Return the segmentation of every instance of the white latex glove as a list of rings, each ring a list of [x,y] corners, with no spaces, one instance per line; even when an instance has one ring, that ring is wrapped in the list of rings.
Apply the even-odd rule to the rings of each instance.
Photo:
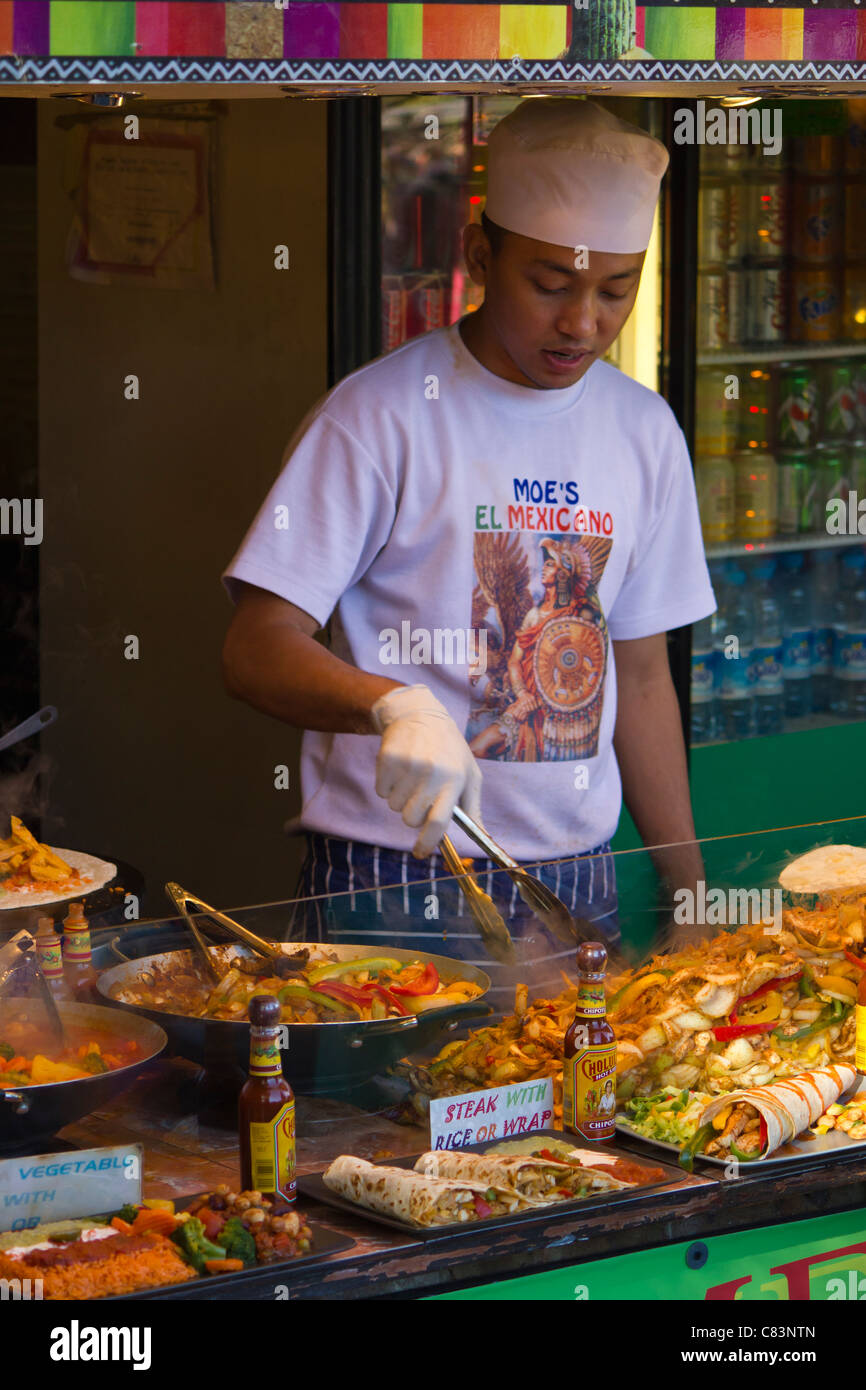
[[[422,828],[412,852],[420,858],[432,854],[448,827],[454,806],[459,803],[473,819],[480,820],[481,772],[470,748],[446,709],[425,685],[394,688],[376,701],[371,710],[372,725],[382,736],[377,758],[375,790],[394,811],[402,813],[403,822],[412,829]]]

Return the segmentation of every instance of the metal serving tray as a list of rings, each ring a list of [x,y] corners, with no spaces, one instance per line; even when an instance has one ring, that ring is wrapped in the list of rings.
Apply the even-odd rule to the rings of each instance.
[[[756,1174],[767,1168],[807,1164],[811,1161],[824,1161],[829,1157],[866,1156],[866,1140],[851,1140],[844,1132],[834,1129],[823,1135],[814,1135],[808,1130],[776,1151],[767,1158],[750,1162],[739,1161],[738,1173],[741,1178],[745,1171]],[[618,1114],[616,1122],[617,1131],[629,1140],[630,1145],[649,1148],[678,1158],[680,1150],[675,1144],[649,1138],[637,1132]],[[731,1164],[731,1159],[696,1154],[695,1163],[723,1169]],[[840,1097],[840,1103],[845,1103],[866,1092],[866,1077],[861,1077],[856,1085]],[[680,1166],[680,1171],[687,1171]]]
[[[140,1290],[129,1294],[112,1295],[99,1301],[138,1301],[145,1298],[197,1298],[204,1299],[224,1297],[240,1285],[261,1279],[263,1275],[273,1274],[276,1282],[289,1271],[299,1266],[311,1264],[334,1254],[347,1252],[358,1243],[352,1238],[335,1232],[317,1222],[307,1220],[313,1234],[313,1248],[309,1253],[292,1258],[256,1265],[244,1270],[216,1275],[207,1275],[179,1284]]]
[[[611,1204],[624,1205],[644,1200],[649,1193],[656,1199],[676,1198],[681,1193],[683,1180],[689,1177],[681,1168],[654,1157],[645,1159],[612,1144],[598,1145],[598,1152],[650,1167],[661,1167],[667,1175],[665,1182],[608,1193],[598,1193],[587,1197],[554,1203],[503,1216],[494,1216],[471,1222],[434,1227],[419,1227],[399,1219],[372,1211],[331,1191],[325,1184],[321,1172],[298,1177],[298,1190],[308,1199],[318,1201],[344,1213],[389,1227],[424,1241],[452,1236],[458,1233],[472,1233],[530,1221],[548,1221],[551,1216],[582,1211],[591,1212]],[[421,1153],[385,1160],[376,1165],[412,1169]],[[464,1146],[459,1152],[482,1154],[495,1149],[505,1141],[499,1140]],[[543,1148],[545,1140],[562,1141],[565,1136],[561,1130],[539,1130],[535,1136]]]

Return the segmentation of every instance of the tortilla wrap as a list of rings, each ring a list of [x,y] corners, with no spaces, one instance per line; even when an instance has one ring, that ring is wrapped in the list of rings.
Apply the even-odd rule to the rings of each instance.
[[[505,1155],[489,1151],[483,1155],[450,1150],[425,1153],[416,1161],[416,1171],[435,1177],[450,1179],[473,1179],[489,1187],[502,1187],[516,1192],[527,1201],[544,1204],[563,1200],[562,1191],[567,1190],[571,1195],[579,1196],[593,1189],[622,1186],[610,1176],[568,1162],[552,1161],[531,1156]]]
[[[325,1185],[348,1200],[366,1208],[420,1227],[438,1226],[479,1219],[471,1197],[476,1194],[483,1199],[492,1185],[496,1192],[493,1215],[528,1209],[532,1205],[517,1193],[494,1184],[469,1179],[453,1180],[425,1176],[413,1170],[374,1164],[353,1156],[343,1155],[335,1160],[323,1175]]]
[[[755,1088],[728,1093],[713,1100],[702,1111],[698,1124],[702,1126],[720,1114],[730,1105],[744,1102],[753,1105],[766,1122],[768,1140],[755,1158],[765,1158],[815,1123],[828,1107],[853,1085],[858,1073],[852,1066],[835,1064],[822,1069],[801,1074]]]

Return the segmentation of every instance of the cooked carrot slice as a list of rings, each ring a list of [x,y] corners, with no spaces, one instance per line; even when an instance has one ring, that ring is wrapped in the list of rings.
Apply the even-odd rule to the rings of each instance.
[[[209,1274],[217,1274],[231,1272],[239,1272],[244,1269],[243,1261],[236,1259],[216,1259],[205,1261],[205,1268]]]

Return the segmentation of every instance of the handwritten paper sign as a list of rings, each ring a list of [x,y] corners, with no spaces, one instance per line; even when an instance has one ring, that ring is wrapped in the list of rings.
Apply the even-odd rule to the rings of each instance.
[[[134,1144],[0,1160],[0,1233],[34,1228],[44,1223],[110,1213],[129,1203],[136,1204],[141,1201],[143,1162],[143,1147]]]
[[[484,1141],[529,1136],[534,1132],[551,1127],[553,1120],[553,1083],[550,1077],[543,1080],[491,1088],[449,1097],[430,1099],[431,1145],[432,1149],[456,1149]]]

